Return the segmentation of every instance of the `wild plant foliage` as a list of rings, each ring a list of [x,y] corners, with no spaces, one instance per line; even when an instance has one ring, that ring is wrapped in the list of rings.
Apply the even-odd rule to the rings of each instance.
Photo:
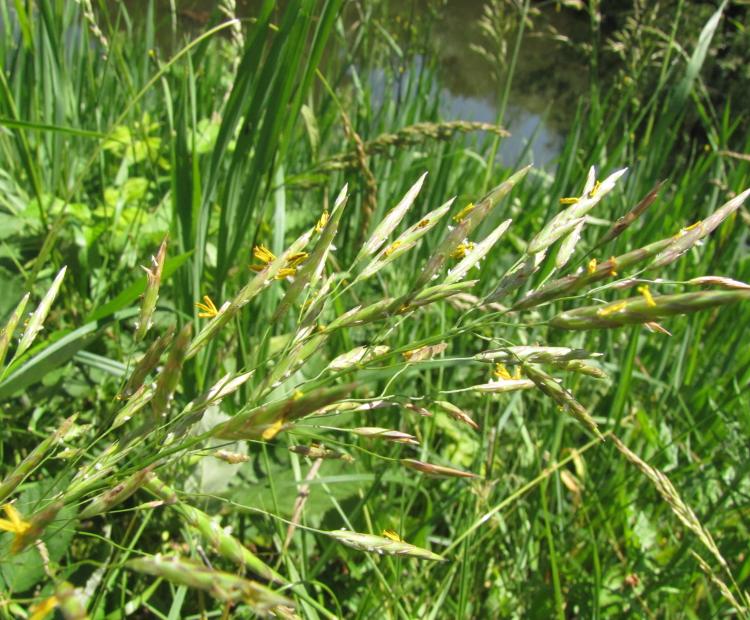
[[[537,390],[578,421],[597,441],[610,442],[652,482],[679,519],[697,535],[731,582],[734,576],[711,536],[665,475],[634,454],[610,429],[603,429],[565,385],[564,376],[576,372],[597,380],[607,376],[598,365],[601,354],[585,349],[514,342],[525,332],[523,314],[532,311],[552,330],[593,330],[640,323],[665,332],[659,320],[750,299],[750,286],[730,279],[710,277],[674,284],[686,292],[659,295],[642,276],[679,258],[739,208],[750,193],[747,189],[704,220],[677,231],[673,236],[599,264],[594,257],[569,276],[526,287],[547,251],[558,241],[556,267],[563,268],[572,258],[588,213],[611,191],[624,170],[597,183],[593,167],[579,197],[562,199],[563,209],[530,241],[524,253],[483,299],[476,297],[454,323],[425,341],[392,347],[389,343],[401,324],[419,319],[429,308],[470,292],[484,275],[482,261],[512,225],[509,219],[475,242],[469,239],[529,172],[527,166],[478,201],[450,214],[450,202],[409,224],[409,215],[427,177],[423,175],[373,230],[350,265],[334,267],[333,253],[349,192],[344,186],[329,212],[278,256],[258,245],[248,283],[219,307],[207,296],[197,304],[201,328],[193,335],[191,322],[159,328],[155,320],[168,244],[165,239],[148,269],[143,298],[131,333],[136,352],[123,361],[128,368],[118,400],[109,406],[106,420],[82,427],[71,417],[52,433],[0,482],[0,499],[7,517],[0,524],[6,532],[8,583],[30,555],[41,557],[54,594],[41,604],[75,608],[82,617],[90,593],[57,576],[65,567],[52,567],[48,546],[61,529],[75,534],[89,522],[97,523],[136,494],[141,502],[135,511],[172,510],[203,550],[251,574],[243,578],[178,555],[167,557],[143,547],[124,569],[156,576],[176,585],[203,590],[219,600],[264,614],[284,615],[311,596],[304,585],[274,569],[272,558],[261,559],[209,514],[195,506],[180,487],[180,478],[196,457],[240,462],[260,455],[258,446],[277,441],[285,433],[297,439],[313,432],[317,441],[293,449],[317,463],[325,459],[355,460],[362,442],[395,442],[413,450],[421,444],[405,417],[399,429],[353,424],[353,420],[377,418],[379,408],[398,407],[425,416],[449,414],[454,424],[478,425],[450,401],[450,391],[402,395],[388,388],[401,373],[429,367],[435,361],[450,358],[449,347],[458,334],[477,331],[488,333],[489,348],[473,352],[472,364],[491,365],[491,381],[466,388],[481,395]],[[273,355],[259,357],[256,365],[209,378],[210,387],[186,403],[189,360],[205,350],[222,358],[239,346],[266,351],[272,328],[260,328],[250,335],[236,331],[234,317],[251,310],[263,295],[281,287],[284,291],[273,313],[274,322],[292,317],[291,328]],[[0,389],[13,394],[26,376],[59,352],[59,342],[32,348],[61,288],[64,267],[21,331],[19,323],[30,298],[26,294],[2,332],[3,355],[11,353],[0,374]],[[362,551],[441,561],[456,559],[409,543],[393,532],[377,535],[352,531],[344,517],[341,530],[323,530],[302,525],[295,511],[287,535],[299,527]],[[421,243],[433,244],[426,263],[397,294],[367,300],[375,287],[366,281],[379,272],[384,280],[397,269],[399,257]],[[22,500],[23,483],[48,459],[58,457],[60,450],[70,453],[54,476],[66,485],[54,485],[33,502]],[[635,288],[638,296],[584,306],[547,316],[534,309],[575,294],[584,298],[595,283],[598,295]],[[474,478],[479,474],[444,464],[403,457],[390,466],[412,469],[411,475]],[[318,372],[313,367],[322,352],[332,351],[331,340],[359,332],[371,342],[334,357]],[[381,394],[368,397],[367,373],[384,369],[390,378]],[[217,451],[212,441],[250,442],[248,456]],[[233,413],[223,421],[200,426],[208,410],[220,411],[231,400]],[[443,220],[450,221],[438,238],[421,239]],[[689,291],[705,283],[718,286],[710,290]],[[344,451],[325,449],[323,445],[347,445]],[[511,331],[501,321],[519,322]]]
[[[688,11],[688,3],[581,3],[492,2],[472,21],[456,20],[451,3],[385,3],[332,0],[263,1],[249,17],[240,2],[223,0],[204,13],[190,3],[18,2],[0,4],[0,351],[0,618],[252,617],[319,618],[671,617],[689,610],[701,617],[748,613],[747,435],[750,431],[749,251],[750,134],[738,67],[747,10],[733,2]],[[484,58],[495,118],[492,123],[455,119],[446,101],[458,72],[449,56],[463,47],[471,64]],[[537,133],[517,158],[504,148],[519,94],[532,92],[541,125],[565,120],[555,161],[533,167]],[[540,71],[533,43],[543,37],[546,50],[575,53],[581,89],[556,70]],[[540,83],[526,83],[529,61]],[[448,45],[445,25],[461,35]]]

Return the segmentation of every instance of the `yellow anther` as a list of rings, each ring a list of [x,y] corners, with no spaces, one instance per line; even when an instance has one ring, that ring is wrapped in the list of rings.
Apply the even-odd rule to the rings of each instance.
[[[494,376],[500,379],[507,380],[511,380],[513,377],[507,369],[505,365],[501,363],[496,363],[493,372]]]
[[[212,318],[218,315],[218,310],[214,303],[208,295],[204,295],[203,300],[204,303],[197,302],[195,305],[199,310],[198,315],[199,318]]]
[[[564,197],[559,200],[560,205],[571,205],[575,204],[579,201],[579,197]]]
[[[590,191],[588,195],[589,198],[593,198],[598,192],[601,186],[601,182],[597,180],[594,185],[592,189]]]
[[[626,308],[628,303],[625,301],[610,304],[602,308],[597,311],[597,316],[602,317],[608,316],[618,312]]]
[[[638,292],[640,292],[649,307],[654,307],[657,305],[649,289],[649,285],[642,285],[637,288]]]
[[[58,606],[59,602],[56,596],[51,596],[31,608],[30,610],[29,620],[42,620],[47,617],[49,613],[53,611]]]
[[[587,267],[587,271],[589,274],[593,274],[597,271],[598,262],[596,258],[593,258],[588,262]]]
[[[3,509],[8,519],[0,519],[0,530],[10,532],[14,534],[14,540],[11,546],[11,552],[15,553],[24,547],[27,541],[25,537],[28,531],[32,526],[30,522],[24,521],[21,515],[12,504],[4,504]]]
[[[262,262],[266,264],[270,263],[276,259],[275,255],[264,245],[260,245],[253,248],[253,256]]]
[[[609,266],[609,275],[614,277],[618,275],[618,272],[616,270],[617,266],[617,262],[616,257],[612,256],[609,260],[610,265]]]
[[[315,230],[317,233],[321,233],[327,225],[329,218],[329,214],[327,210],[324,210],[315,226]]]
[[[295,252],[290,254],[286,261],[286,267],[293,268],[297,267],[309,257],[309,254],[305,252]]]
[[[453,218],[454,222],[459,222],[463,220],[467,215],[473,211],[477,207],[473,203],[469,203],[469,204],[456,214]]]
[[[284,424],[282,419],[278,419],[278,420],[268,426],[264,430],[261,435],[262,439],[268,441],[274,438],[282,429]]]
[[[294,276],[296,273],[296,269],[292,267],[292,268],[288,267],[284,267],[279,270],[275,277],[278,280],[283,279],[287,277]]]
[[[402,243],[404,242],[396,240],[386,248],[384,252],[384,256],[388,257],[400,247],[404,244]]]
[[[425,218],[418,223],[417,226],[418,229],[422,229],[426,227],[430,224],[430,220],[427,218]]]
[[[455,259],[463,259],[470,251],[474,249],[475,245],[473,242],[466,242],[458,245],[455,250],[451,253],[451,257]]]

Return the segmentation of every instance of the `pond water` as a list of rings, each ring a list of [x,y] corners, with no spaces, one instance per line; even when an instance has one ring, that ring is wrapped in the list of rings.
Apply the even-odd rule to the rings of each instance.
[[[562,148],[567,129],[572,122],[579,94],[588,87],[587,62],[575,45],[587,34],[588,22],[582,12],[554,10],[551,6],[532,16],[525,29],[511,83],[504,115],[500,120],[498,114],[507,80],[512,52],[517,36],[518,13],[507,0],[490,3],[485,0],[447,0],[432,31],[440,79],[441,112],[446,120],[499,121],[513,134],[502,142],[499,155],[504,164],[530,163],[549,168]],[[502,30],[500,43],[486,36],[482,23],[488,4],[501,8],[495,11],[495,31]],[[487,53],[477,52],[476,47],[484,47]]]
[[[508,67],[515,42],[519,15],[510,0],[432,0],[415,0],[410,2],[390,3],[391,25],[397,41],[400,33],[427,28],[438,58],[426,59],[415,55],[405,66],[406,71],[413,71],[426,60],[434,60],[438,67],[441,110],[444,120],[467,120],[493,123],[499,121],[513,134],[502,142],[498,157],[509,167],[524,162],[551,169],[563,145],[567,128],[572,122],[578,95],[587,88],[588,74],[586,62],[575,44],[585,38],[589,23],[583,12],[570,9],[559,10],[542,4],[527,22],[503,117],[499,118],[502,96],[508,75]],[[199,31],[210,18],[216,2],[203,0],[176,1],[180,29]],[[502,35],[493,41],[482,26],[487,6],[495,6],[494,30]],[[237,0],[238,15],[252,15],[258,0]],[[143,0],[129,0],[125,3],[135,16]],[[157,1],[157,10],[170,13],[170,1]],[[383,80],[382,73],[373,72],[369,77],[376,82],[373,89],[378,92],[377,82]],[[488,54],[476,52],[477,45],[485,47]]]

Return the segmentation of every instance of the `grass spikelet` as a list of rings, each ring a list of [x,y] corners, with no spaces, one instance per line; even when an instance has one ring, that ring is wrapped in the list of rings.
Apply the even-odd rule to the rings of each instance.
[[[201,536],[205,544],[220,555],[250,570],[258,576],[269,581],[280,583],[286,582],[279,574],[261,560],[236,538],[222,528],[219,522],[200,510],[179,500],[177,492],[154,475],[143,487],[159,498],[179,514],[189,526]]]
[[[409,468],[429,476],[438,477],[478,478],[477,474],[445,466],[437,465],[414,459],[400,459],[401,464]]]
[[[245,603],[257,614],[265,615],[277,606],[293,607],[293,601],[259,583],[228,573],[212,569],[193,561],[176,556],[167,557],[158,555],[130,560],[125,565],[132,570],[156,576],[178,585],[182,585],[208,592],[213,598],[232,603]]]
[[[485,362],[486,361],[505,363],[525,362],[536,363],[551,363],[600,357],[600,353],[590,353],[583,349],[576,349],[568,347],[538,346],[510,346],[504,348],[485,351],[475,355],[474,359]]]
[[[23,334],[14,354],[15,359],[21,356],[32,344],[40,331],[60,288],[66,272],[66,267],[63,267],[56,276],[52,284],[29,319]]]
[[[479,430],[479,425],[468,414],[458,407],[449,402],[440,400],[438,401],[434,401],[434,404],[449,415],[454,419],[467,425],[476,430]]]
[[[691,550],[690,552],[708,578],[719,590],[721,594],[730,605],[736,610],[739,615],[747,614],[750,610],[745,606],[739,603],[725,582],[716,574],[708,563],[698,554]]]
[[[701,286],[705,285],[716,286],[723,288],[735,290],[750,290],[750,284],[729,278],[717,276],[704,276],[690,279],[687,283],[693,285],[697,285]]]
[[[741,206],[750,195],[750,189],[747,189],[724,204],[704,220],[680,231],[673,240],[672,244],[657,256],[649,268],[656,269],[667,265],[676,260],[703,238],[715,230],[721,223]]]
[[[328,364],[328,370],[339,371],[366,363],[376,357],[386,354],[390,349],[388,346],[360,346],[348,352],[338,356]]]
[[[238,310],[246,305],[259,293],[271,284],[274,280],[278,280],[282,270],[287,268],[291,260],[305,253],[303,251],[313,237],[313,230],[309,230],[301,234],[278,258],[270,254],[269,261],[258,271],[256,276],[241,289],[232,301],[232,307]]]
[[[400,405],[398,401],[394,401],[379,399],[364,402],[343,401],[332,404],[322,408],[315,413],[322,415],[333,412],[340,413],[348,413],[358,411],[369,411],[389,407],[396,407]]]
[[[326,329],[325,331],[312,334],[313,326],[303,331],[304,335],[298,334],[299,338],[290,351],[284,356],[267,376],[258,394],[266,394],[269,390],[279,386],[282,382],[290,377],[294,371],[302,365],[307,358],[315,353],[323,344],[328,338],[330,330]]]
[[[79,515],[79,519],[86,519],[98,515],[103,514],[122,503],[136,492],[140,488],[144,485],[153,474],[153,466],[149,466],[130,476],[125,480],[114,487],[92,499],[90,503],[83,509]]]
[[[526,251],[530,254],[536,254],[551,246],[557,240],[565,236],[581,222],[571,224],[584,216],[600,202],[603,197],[613,189],[617,181],[628,170],[624,168],[613,173],[598,186],[594,185],[588,192],[584,187],[584,193],[577,201],[550,220],[540,232],[530,242]],[[590,186],[588,182],[586,187]]]
[[[555,258],[555,265],[557,269],[561,269],[566,265],[573,254],[579,242],[585,222],[585,218],[580,218],[577,222],[570,233],[569,233],[563,238]]]
[[[672,243],[672,239],[664,239],[608,260],[594,263],[593,269],[579,274],[566,276],[562,278],[548,282],[538,289],[531,291],[514,304],[513,310],[527,309],[574,293],[588,285],[616,276],[619,272],[655,256]]]
[[[555,379],[540,369],[524,363],[523,368],[524,372],[543,393],[549,397],[580,422],[598,438],[602,441],[604,438],[597,425],[586,409],[576,400],[572,394]]]
[[[612,436],[611,440],[620,453],[643,473],[652,483],[661,497],[665,500],[679,520],[689,529],[693,532],[719,563],[723,569],[729,572],[728,564],[720,552],[708,530],[702,525],[693,511],[683,500],[667,476],[641,459],[638,455],[633,452],[616,436]]]
[[[321,388],[306,394],[266,404],[241,413],[211,429],[210,436],[218,438],[235,440],[244,439],[272,439],[281,430],[282,425],[314,412],[323,407],[339,400],[352,392],[356,384],[348,384],[331,388]]]
[[[437,273],[461,242],[470,236],[473,231],[514,187],[524,178],[532,166],[528,166],[516,172],[504,182],[492,190],[477,204],[475,208],[460,221],[446,236],[440,243],[423,269],[419,274],[411,290],[418,291],[432,280],[433,275]]]
[[[375,321],[389,315],[391,310],[397,304],[392,298],[385,298],[365,307],[357,306],[339,316],[326,327],[326,331],[330,332],[339,329],[361,325]]]
[[[227,301],[220,307],[215,315],[206,322],[195,337],[190,344],[186,355],[186,359],[190,359],[211,340],[216,336],[219,332],[239,311],[241,307],[236,303],[236,299],[231,301]],[[251,296],[260,292],[266,284],[261,272],[250,284],[256,285]],[[241,290],[242,293],[248,289],[249,284]]]
[[[495,303],[517,289],[534,273],[539,269],[546,255],[544,251],[530,256],[523,258],[515,265],[509,269],[489,296],[485,300],[486,303]]]
[[[409,301],[407,307],[413,308],[423,306],[452,296],[467,291],[477,284],[478,280],[470,280],[468,281],[458,282],[450,284],[441,284],[426,288],[421,291]],[[409,298],[409,296],[399,299],[400,303],[405,303]]]
[[[299,445],[290,446],[289,451],[306,457],[313,460],[318,459],[341,460],[351,464],[355,459],[351,456],[347,454],[333,450],[327,449],[322,446],[315,444],[309,446]]]
[[[363,149],[367,155],[374,155],[387,153],[391,147],[399,147],[404,148],[424,143],[428,139],[443,141],[450,141],[456,134],[480,131],[489,133],[502,137],[507,137],[511,134],[500,126],[488,123],[458,120],[437,123],[427,122],[416,123],[400,129],[393,133],[385,133],[363,144]],[[358,156],[356,150],[330,158],[320,164],[319,170],[335,170],[356,168]]]
[[[312,237],[312,231],[306,231],[295,240],[284,253],[261,269],[237,294],[232,300],[224,303],[219,310],[217,315],[205,324],[190,345],[187,355],[187,359],[194,357],[197,353],[201,349],[217,335],[239,312],[247,304],[266,288],[275,281],[276,277],[285,266],[290,256],[300,253],[307,245]]]
[[[76,416],[72,416],[63,421],[56,431],[41,441],[0,483],[0,503],[2,503],[35,469],[55,446],[62,442],[75,421]]]
[[[609,376],[600,368],[586,363],[580,360],[568,360],[570,361],[555,362],[551,363],[554,367],[564,371],[573,372],[593,377],[599,379],[605,379]]]
[[[88,620],[89,616],[86,610],[86,606],[87,602],[85,593],[82,589],[74,587],[71,583],[63,581],[56,586],[55,591],[55,597],[65,620]]]
[[[154,390],[149,387],[141,386],[129,399],[127,403],[117,413],[112,423],[111,429],[116,429],[129,421],[137,413],[151,401],[154,395]]]
[[[744,290],[734,291],[709,291],[657,296],[650,300],[643,297],[635,297],[605,305],[589,306],[561,313],[551,319],[550,325],[561,329],[576,330],[586,330],[619,327],[625,325],[651,322],[664,317],[682,314],[688,314],[715,307],[750,299],[750,291]]]
[[[279,304],[272,320],[277,320],[284,315],[306,287],[314,289],[321,275],[334,238],[336,234],[348,197],[348,186],[344,185],[336,200],[332,212],[309,257],[297,272],[297,275]]]
[[[331,288],[334,283],[334,276],[327,276],[324,280],[319,288],[307,299],[303,305],[304,313],[298,329],[298,333],[305,329],[311,329],[317,326],[317,323],[322,313],[327,306],[330,300],[330,294]]]
[[[140,389],[149,373],[156,367],[164,351],[168,349],[173,340],[175,329],[175,325],[170,325],[165,333],[150,345],[146,352],[133,369],[126,385],[120,394],[120,398],[130,398]]]
[[[419,240],[437,225],[440,220],[448,211],[454,200],[450,199],[449,201],[427,214],[403,233],[391,244],[382,248],[375,257],[362,271],[355,281],[363,280],[372,276],[384,267],[416,246]]]
[[[413,204],[423,185],[428,172],[425,172],[412,186],[397,205],[387,213],[360,251],[354,261],[354,265],[358,263],[363,259],[374,254],[378,251],[396,227],[397,227]]]
[[[408,402],[403,405],[406,410],[413,412],[420,416],[425,417],[432,417],[432,413],[427,409],[414,403]]]
[[[360,533],[344,530],[325,531],[324,533],[351,548],[370,553],[376,553],[382,555],[391,555],[404,556],[433,561],[445,561],[442,557],[428,550],[412,545],[401,540],[396,540],[386,537]]]
[[[433,345],[429,345],[403,352],[402,355],[407,362],[417,362],[431,359],[441,354],[447,349],[448,345],[447,343],[443,342]]]
[[[526,379],[509,379],[497,378],[488,383],[471,386],[469,389],[477,392],[494,393],[503,393],[521,390],[531,389],[535,387],[534,381]]]
[[[248,381],[253,375],[255,371],[249,371],[245,373],[229,373],[222,378],[205,393],[189,403],[182,412],[184,414],[195,415],[202,412],[208,407],[220,403],[227,396],[233,393]]]
[[[227,463],[235,465],[250,461],[250,456],[243,454],[238,453],[225,450],[217,450],[210,455],[214,457]]]
[[[420,445],[415,436],[404,432],[378,427],[357,427],[359,428],[346,429],[351,432],[363,437],[375,439],[382,439],[394,442],[415,445]]]
[[[94,11],[91,0],[77,0],[81,7],[81,13],[88,26],[88,28],[91,33],[97,40],[101,48],[101,53],[106,57],[109,53],[110,49],[110,45],[108,40],[104,33],[101,29],[97,21],[96,14]]]
[[[26,293],[10,316],[5,326],[0,334],[0,373],[3,369],[9,345],[12,339],[18,324],[25,310],[28,301],[30,297],[30,293]]]
[[[147,282],[134,337],[136,341],[142,340],[152,325],[152,319],[158,298],[164,264],[166,258],[167,244],[167,237],[162,242],[156,255],[151,260],[152,263],[150,268],[143,267],[147,277]]]
[[[457,265],[449,270],[448,274],[443,283],[448,284],[455,283],[463,279],[468,272],[472,268],[480,262],[494,246],[500,238],[507,230],[513,221],[509,219],[502,223],[496,228],[483,240],[475,245]]]
[[[659,181],[634,208],[616,221],[596,244],[596,248],[603,246],[618,237],[644,213],[655,201],[665,181]]]
[[[180,331],[175,339],[166,363],[156,381],[156,385],[151,403],[152,410],[155,422],[166,415],[170,402],[179,383],[183,364],[185,360],[192,333],[192,324],[187,324]]]

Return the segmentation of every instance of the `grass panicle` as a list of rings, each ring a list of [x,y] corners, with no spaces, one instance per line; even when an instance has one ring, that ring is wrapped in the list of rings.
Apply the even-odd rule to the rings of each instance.
[[[387,537],[342,530],[324,532],[325,534],[347,546],[361,551],[383,555],[394,555],[434,561],[443,561],[442,557],[428,550],[410,544],[403,541],[396,541]]]

